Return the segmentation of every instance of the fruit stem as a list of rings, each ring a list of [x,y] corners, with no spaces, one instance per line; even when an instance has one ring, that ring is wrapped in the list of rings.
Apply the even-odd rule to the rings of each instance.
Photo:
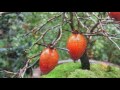
[[[75,34],[79,34],[79,31],[77,30],[73,30],[72,33]]]
[[[47,47],[51,49],[55,49],[54,48],[53,44],[48,44],[48,46]]]
[[[74,15],[73,12],[70,12],[70,26],[72,30],[73,32],[74,30],[73,18]]]

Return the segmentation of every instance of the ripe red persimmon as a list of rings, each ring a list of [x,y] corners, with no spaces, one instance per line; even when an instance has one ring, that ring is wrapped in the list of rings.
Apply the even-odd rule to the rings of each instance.
[[[43,74],[47,74],[48,73],[55,68],[55,67],[58,63],[59,56],[58,53],[56,49],[55,49],[48,48],[44,49],[40,56],[40,62],[39,60],[40,69],[42,73]]]
[[[109,18],[113,18],[117,21],[120,21],[120,12],[110,12],[107,14],[111,17]]]
[[[69,51],[69,53],[72,59],[75,61],[81,58],[81,57],[84,53],[86,49],[87,45],[87,41],[84,35],[80,34],[73,33],[69,38],[67,42],[67,48]]]

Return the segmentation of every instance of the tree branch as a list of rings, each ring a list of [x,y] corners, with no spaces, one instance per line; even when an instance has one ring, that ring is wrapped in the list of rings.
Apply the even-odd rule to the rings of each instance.
[[[72,32],[75,28],[74,27],[74,22],[73,19],[74,21],[73,16],[74,16],[73,12],[70,12],[70,25]]]
[[[45,23],[38,27],[36,27],[32,30],[26,34],[21,37],[29,35],[31,33],[36,29],[37,30],[33,33],[35,33],[39,31],[47,24],[55,19],[60,17],[63,13],[62,13],[59,15],[55,16],[52,18],[46,21]]]

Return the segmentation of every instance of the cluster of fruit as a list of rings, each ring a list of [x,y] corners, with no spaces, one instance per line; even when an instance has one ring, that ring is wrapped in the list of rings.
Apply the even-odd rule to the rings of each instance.
[[[86,49],[87,45],[87,41],[84,35],[79,33],[77,30],[74,30],[72,33],[72,34],[69,38],[67,42],[66,48],[70,51],[67,52],[69,53],[71,58],[75,61],[81,58],[81,57],[84,53]],[[54,48],[48,47],[44,49],[40,56],[40,62],[39,60],[40,69],[43,74],[47,74],[48,73],[55,68],[55,67],[58,63],[59,57],[59,55],[56,49],[57,48]],[[120,20],[120,12],[109,12],[108,14],[110,18],[114,18],[117,22],[118,21]]]
[[[72,34],[69,38],[67,42],[67,44],[66,48],[67,48],[72,59],[75,61],[79,59],[80,59],[80,58],[84,53],[87,46],[87,41],[84,35],[83,35],[79,33],[75,30],[74,30]],[[55,67],[58,63],[59,57],[59,55],[56,49],[57,48],[49,47],[48,47],[44,49],[40,56],[40,62],[39,60],[40,69],[43,74],[47,74],[48,73],[55,68]]]

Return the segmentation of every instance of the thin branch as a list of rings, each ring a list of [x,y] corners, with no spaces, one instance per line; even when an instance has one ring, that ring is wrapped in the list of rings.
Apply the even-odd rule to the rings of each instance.
[[[62,28],[60,27],[58,35],[55,41],[54,40],[52,44],[53,44],[54,47],[56,45],[61,38],[62,36]]]
[[[93,12],[92,14],[99,20],[102,20]]]
[[[0,68],[0,72],[3,73],[5,73],[12,76],[17,74],[15,73],[10,71],[4,70]]]
[[[28,58],[28,59],[32,59],[40,55],[41,53],[40,51],[39,53],[33,56]]]
[[[108,38],[119,40],[120,38],[114,37],[110,37]]]
[[[97,29],[96,28],[99,24],[99,20],[92,28],[90,31],[91,33],[95,30],[93,29]]]
[[[55,19],[60,17],[63,13],[62,13],[59,15],[55,16],[52,18],[48,20],[43,24],[39,27],[36,27],[32,30],[23,36],[26,36],[33,32],[34,29],[36,29],[35,33],[39,31],[47,24]]]
[[[88,14],[90,13],[86,13],[86,14],[90,20],[91,20],[95,23],[98,23]]]
[[[57,25],[45,31],[41,36],[41,37],[38,38],[29,49],[28,49],[25,51],[31,50],[33,46],[37,44],[42,38],[43,40],[43,38],[47,33],[48,31],[52,29],[52,30],[57,27],[61,25]]]
[[[26,72],[28,66],[31,59],[29,59],[26,63],[24,67],[21,69],[20,69],[19,73],[19,77],[22,78],[23,78]]]
[[[82,35],[89,36],[105,36],[103,34],[95,33],[97,34],[86,33],[88,34],[84,34]]]
[[[118,44],[113,40],[111,40],[113,39],[109,37],[107,32],[105,30],[103,33],[105,37],[107,37],[110,41],[114,43],[119,50],[120,50],[120,48]],[[101,27],[103,31],[104,29],[102,25],[101,21],[100,22],[99,20],[100,24]]]
[[[69,50],[65,48],[55,47],[58,49],[63,50],[68,52]]]
[[[31,60],[32,59],[40,55],[41,53],[40,51],[39,53],[31,57],[30,56],[24,67],[17,72],[13,77],[14,78],[15,77],[24,78],[24,76],[27,70],[28,69],[34,66],[36,63],[33,64],[29,66],[29,64]]]
[[[86,29],[89,30],[89,28],[83,24],[80,20],[80,17],[76,14],[78,13],[74,13],[79,23],[79,26],[81,26]]]
[[[120,48],[118,44],[113,40],[109,37],[108,38],[109,40],[114,43],[119,50],[120,50]]]
[[[74,17],[73,12],[70,12],[70,25],[72,32],[75,28],[74,27],[74,20],[73,15]]]
[[[27,69],[28,69],[35,66],[39,61],[39,59],[37,59],[33,64],[27,67]]]

